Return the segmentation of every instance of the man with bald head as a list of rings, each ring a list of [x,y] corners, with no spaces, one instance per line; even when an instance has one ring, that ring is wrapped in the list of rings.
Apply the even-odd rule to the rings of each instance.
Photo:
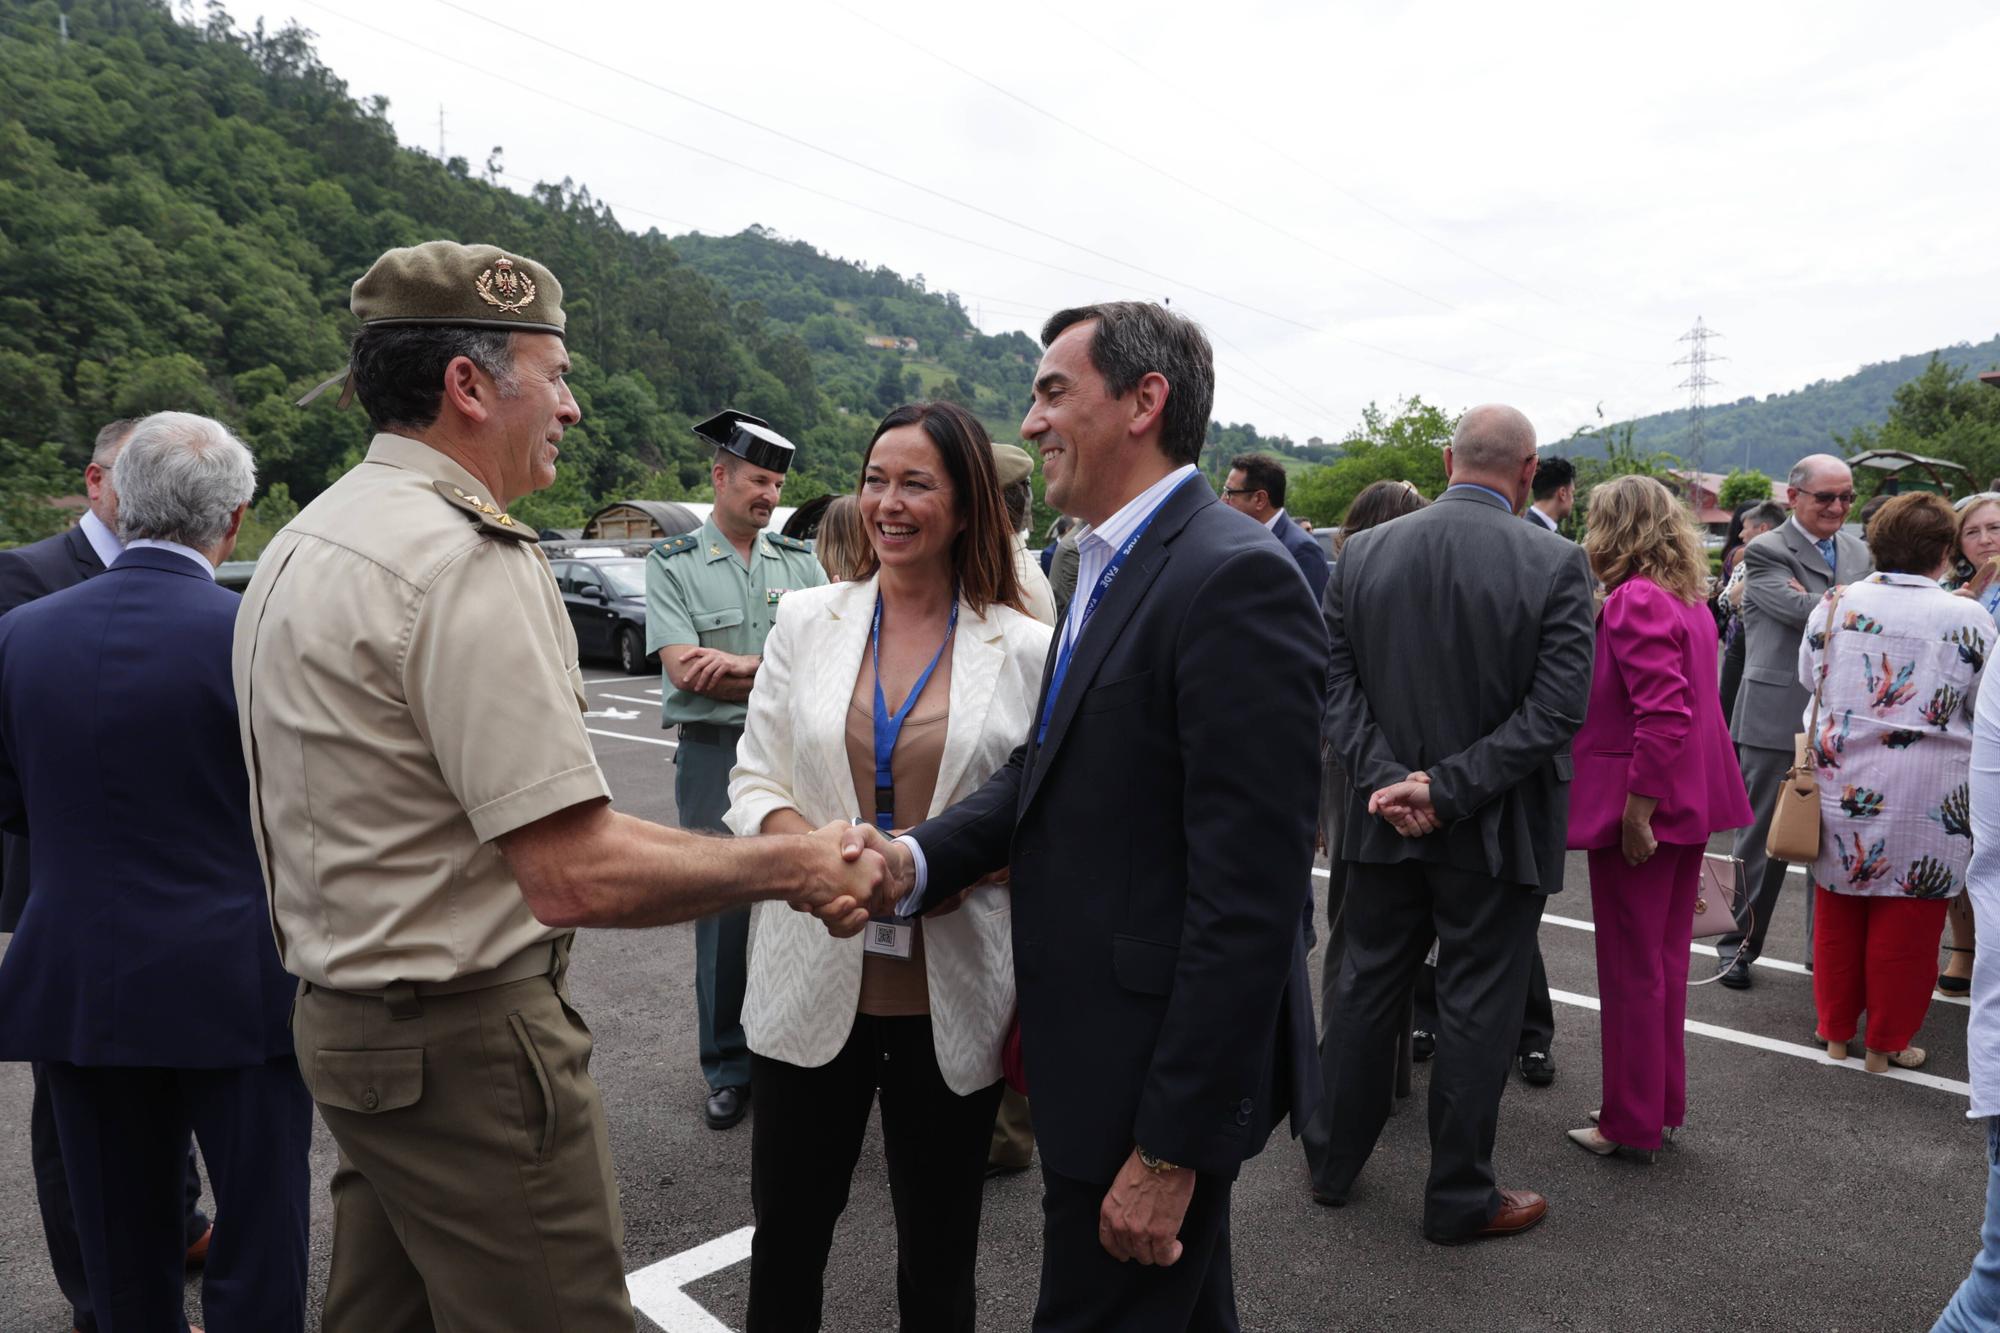
[[[1323,736],[1353,784],[1340,854],[1347,863],[1346,950],[1325,1040],[1328,1137],[1312,1166],[1316,1201],[1344,1205],[1384,1123],[1406,998],[1435,937],[1438,1026],[1429,1100],[1432,1159],[1423,1218],[1424,1235],[1445,1244],[1518,1234],[1542,1219],[1547,1203],[1534,1192],[1498,1189],[1492,1162],[1499,1103],[1515,1048],[1544,901],[1561,887],[1571,766],[1568,748],[1589,700],[1594,640],[1591,573],[1580,547],[1514,516],[1533,484],[1538,462],[1533,426],[1515,408],[1493,405],[1469,410],[1444,455],[1449,487],[1433,506],[1354,536],[1335,566],[1325,605],[1331,652]]]
[[[1804,727],[1809,694],[1798,678],[1799,647],[1810,613],[1831,585],[1853,582],[1872,571],[1872,560],[1863,540],[1842,530],[1856,500],[1852,474],[1843,460],[1819,453],[1799,460],[1787,475],[1791,519],[1744,547],[1745,590],[1742,609],[1745,664],[1731,719],[1745,785],[1757,818],[1737,835],[1733,853],[1743,861],[1746,900],[1736,908],[1739,930],[1718,940],[1721,984],[1738,990],[1751,986],[1750,963],[1758,959],[1789,868],[1786,863],[1768,859],[1766,844],[1779,790],[1794,757],[1795,737]],[[1812,897],[1806,893],[1807,957],[1811,957]]]

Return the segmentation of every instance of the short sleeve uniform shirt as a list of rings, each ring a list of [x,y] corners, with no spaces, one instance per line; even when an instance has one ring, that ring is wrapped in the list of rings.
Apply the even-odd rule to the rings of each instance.
[[[827,581],[818,560],[806,543],[764,532],[754,539],[748,565],[710,519],[695,531],[660,543],[648,557],[646,568],[647,606],[647,652],[656,652],[668,645],[698,645],[740,655],[760,655],[784,594],[797,589],[821,586]],[[663,667],[662,721],[667,727],[690,722],[742,727],[748,714],[746,703],[717,700],[674,688]]]
[[[576,640],[553,580],[530,532],[517,532],[468,472],[422,442],[386,433],[375,437],[365,459],[305,508],[264,551],[236,622],[234,672],[251,793],[253,831],[269,888],[274,931],[286,970],[314,984],[352,990],[454,978],[495,968],[529,947],[564,933],[536,922],[493,839],[559,810],[609,794],[586,733]]]

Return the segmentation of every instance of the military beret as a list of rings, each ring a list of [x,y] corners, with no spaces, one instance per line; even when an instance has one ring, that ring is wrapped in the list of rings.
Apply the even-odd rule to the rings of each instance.
[[[1028,452],[1019,446],[1007,443],[995,442],[991,447],[999,482],[1003,488],[1027,479],[1033,471],[1033,461]]]
[[[542,264],[489,245],[466,245],[442,240],[388,251],[352,286],[351,310],[364,327],[403,325],[457,326],[565,334],[561,284]]]

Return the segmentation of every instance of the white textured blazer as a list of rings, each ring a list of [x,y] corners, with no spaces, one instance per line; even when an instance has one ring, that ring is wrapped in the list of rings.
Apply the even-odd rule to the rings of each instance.
[[[848,708],[870,638],[876,579],[789,592],[766,641],[731,782],[727,826],[739,836],[756,834],[773,811],[793,808],[815,827],[859,816],[845,739]],[[767,900],[755,907],[743,1020],[751,1050],[800,1067],[823,1067],[840,1052],[851,1032],[859,1001],[863,955],[862,938],[833,939],[816,917]],[[947,731],[930,816],[973,793],[1027,739],[1051,634],[1049,628],[1007,607],[991,606],[982,618],[961,602],[953,649]],[[924,918],[928,988],[936,1055],[945,1083],[965,1096],[1001,1078],[1000,1048],[1015,1007],[1009,890],[991,885],[974,889],[957,912]]]

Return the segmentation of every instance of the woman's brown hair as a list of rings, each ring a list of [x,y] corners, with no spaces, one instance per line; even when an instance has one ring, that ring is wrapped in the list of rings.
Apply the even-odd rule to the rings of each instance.
[[[858,499],[850,494],[832,496],[822,512],[814,543],[815,555],[832,582],[855,581],[856,571],[866,559],[872,570],[873,553],[860,516]]]
[[[912,425],[920,426],[938,452],[952,484],[955,512],[967,525],[954,542],[951,559],[960,597],[980,616],[995,603],[1022,610],[1022,599],[1014,564],[1013,535],[993,459],[992,442],[984,426],[967,409],[950,402],[934,401],[898,406],[879,422],[862,461],[861,478],[864,483],[874,446],[889,431]],[[855,580],[875,574],[879,561],[871,541],[856,564]]]
[[[1650,476],[1625,475],[1600,484],[1589,491],[1586,534],[1582,544],[1592,568],[1608,592],[1634,577],[1645,576],[1687,604],[1700,601],[1709,575],[1706,554],[1689,512],[1666,486]]]
[[[1910,492],[1893,497],[1877,514],[1867,530],[1867,542],[1878,570],[1885,572],[1932,576],[1952,552],[1958,541],[1959,522],[1948,501],[1930,492]]]
[[[1396,480],[1378,480],[1363,488],[1351,502],[1343,518],[1335,542],[1336,554],[1350,537],[1362,531],[1427,507],[1429,502],[1411,482]]]

